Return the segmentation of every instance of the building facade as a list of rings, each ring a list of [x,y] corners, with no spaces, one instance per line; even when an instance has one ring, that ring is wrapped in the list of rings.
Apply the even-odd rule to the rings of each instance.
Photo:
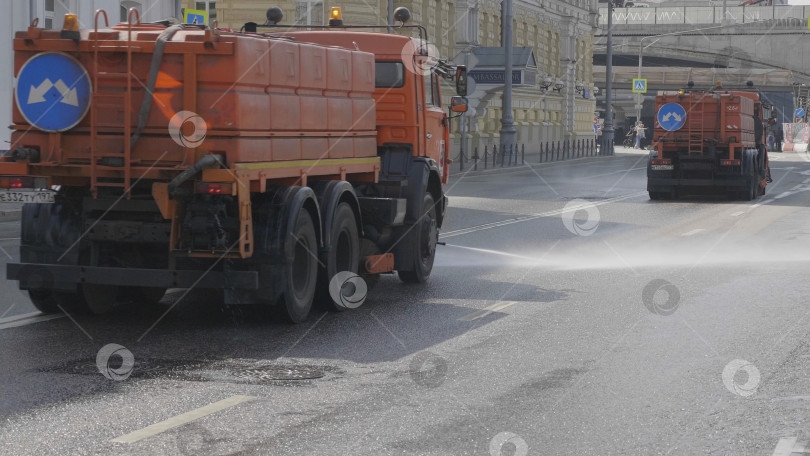
[[[593,33],[598,24],[597,0],[514,0],[513,43],[515,47],[529,47],[533,50],[537,73],[533,84],[516,85],[513,90],[513,114],[519,142],[530,146],[545,141],[593,137],[593,121],[595,110],[593,72]],[[501,2],[496,0],[394,0],[394,7],[406,6],[412,13],[411,23],[423,25],[427,30],[430,42],[435,46],[440,56],[475,69],[475,49],[479,47],[501,47]],[[323,25],[330,6],[341,6],[345,23],[362,25],[383,24],[387,22],[388,0],[344,0],[324,6],[323,0],[282,0],[272,5],[263,0],[216,0],[218,26],[239,29],[246,21],[261,22],[268,6],[279,6],[285,13],[284,23]],[[498,144],[501,125],[501,86],[478,85],[478,89],[469,95],[471,109],[464,118],[467,123],[468,148]],[[453,147],[459,148],[458,122],[454,122]],[[453,92],[448,86],[443,92],[446,101]],[[544,82],[552,81],[548,88],[542,88]]]

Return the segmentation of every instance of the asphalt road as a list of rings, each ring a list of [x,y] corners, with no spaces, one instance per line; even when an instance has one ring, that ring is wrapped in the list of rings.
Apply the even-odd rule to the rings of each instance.
[[[34,311],[14,283],[4,282],[0,299],[0,453],[14,454],[467,455],[755,455],[788,454],[810,439],[810,353],[807,266],[810,259],[810,164],[794,154],[772,154],[773,179],[766,196],[750,203],[706,197],[654,202],[647,198],[644,155],[623,152],[616,157],[590,158],[492,173],[458,174],[446,188],[452,205],[431,279],[426,286],[405,286],[394,277],[384,277],[359,309],[340,313],[315,312],[307,323],[291,326],[268,319],[249,308],[222,308],[214,297],[200,293],[170,292],[161,308],[130,308],[102,317],[71,316],[36,322],[26,315]],[[0,223],[0,256],[17,257],[17,223]],[[126,347],[110,358],[106,379],[97,369],[97,354],[109,343]],[[121,363],[130,352],[135,366],[128,378],[116,381]]]

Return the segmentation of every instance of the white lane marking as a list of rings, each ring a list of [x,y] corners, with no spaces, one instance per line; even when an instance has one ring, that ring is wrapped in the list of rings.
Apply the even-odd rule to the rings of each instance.
[[[569,212],[590,207],[594,207],[608,204],[648,194],[644,191],[607,199],[589,204],[566,209],[565,207],[541,213],[533,214],[517,217],[511,219],[474,226],[466,228],[450,231],[440,234],[440,239],[445,239],[451,237],[457,236],[522,222],[547,217],[559,215],[565,212]]]
[[[802,183],[810,183],[810,178],[807,178],[803,180]]]
[[[794,448],[796,445],[797,437],[792,437],[788,438],[781,438],[778,443],[772,455],[773,456],[790,456],[794,452]]]
[[[65,314],[44,314],[39,312],[32,313],[10,317],[0,320],[0,329],[5,329],[23,326],[31,324],[65,317]]]
[[[699,233],[706,230],[705,229],[699,228],[698,228],[685,233],[681,234],[682,237],[691,236],[698,233]]]
[[[804,186],[802,185],[804,184],[799,184],[795,185],[795,186],[790,189],[792,190],[796,190]]]
[[[737,217],[745,213],[745,211],[738,211],[731,214],[730,215],[730,216],[735,217]]]
[[[793,192],[786,191],[778,195],[773,197],[775,199],[780,199],[787,196],[791,195]]]
[[[6,241],[15,240],[19,240],[22,238],[17,237],[15,238],[0,238],[0,241]]]
[[[255,396],[236,395],[228,398],[154,424],[133,432],[111,440],[112,442],[127,443],[133,443],[143,439],[166,431],[173,428],[190,422],[205,416],[236,405],[256,399]]]
[[[773,202],[774,200],[773,198],[769,198],[769,199],[763,201],[759,203],[757,203],[751,206],[751,209]]]
[[[501,301],[494,304],[485,308],[464,316],[459,319],[461,321],[472,321],[489,315],[500,310],[501,310],[518,303],[513,301]]]

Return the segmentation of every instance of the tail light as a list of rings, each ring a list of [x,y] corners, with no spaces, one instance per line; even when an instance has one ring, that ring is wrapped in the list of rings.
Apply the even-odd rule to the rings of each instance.
[[[740,166],[741,161],[738,159],[733,160],[725,159],[720,161],[720,165],[723,166]]]
[[[47,178],[43,177],[25,176],[0,176],[0,188],[7,189],[39,188],[48,188]]]
[[[671,163],[671,159],[655,158],[653,159],[652,160],[652,165],[670,165]]]
[[[217,195],[233,195],[233,183],[229,182],[197,182],[195,185],[195,193]]]

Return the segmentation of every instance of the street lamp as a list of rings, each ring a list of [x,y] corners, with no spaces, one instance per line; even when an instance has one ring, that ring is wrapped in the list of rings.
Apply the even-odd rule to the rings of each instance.
[[[612,105],[612,79],[613,57],[612,33],[613,25],[612,12],[613,14],[613,1],[608,0],[608,19],[606,61],[605,115],[602,139],[602,146],[600,150],[600,155],[606,155],[610,156],[614,155],[614,135]]]
[[[585,88],[583,83],[578,81],[577,80],[575,87],[576,92],[582,94]]]
[[[508,147],[514,147],[516,136],[516,130],[514,126],[514,119],[512,111],[512,93],[513,39],[513,19],[512,4],[513,0],[503,0],[502,5],[502,38],[501,40],[505,55],[504,76],[504,87],[502,97],[502,127],[499,132],[500,136],[500,146],[502,153]]]
[[[562,80],[558,80],[554,85],[553,91],[561,91],[564,87],[565,86]]]
[[[541,83],[540,85],[541,91],[545,93],[551,86],[553,84],[553,80],[549,77],[546,77]]]

